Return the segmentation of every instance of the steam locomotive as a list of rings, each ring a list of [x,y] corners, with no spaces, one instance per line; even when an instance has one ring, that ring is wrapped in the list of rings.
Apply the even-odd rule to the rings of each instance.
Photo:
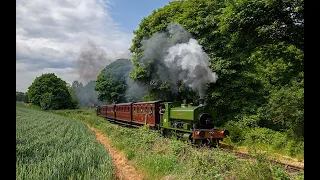
[[[214,146],[218,145],[220,140],[227,137],[229,134],[229,130],[220,130],[214,128],[214,123],[215,113],[204,104],[204,99],[199,99],[199,105],[195,106],[191,103],[186,104],[186,100],[182,103],[157,101],[142,102],[132,103],[134,102],[117,104],[97,106],[97,115],[107,119],[108,121],[126,125],[136,127],[147,125],[151,128],[159,131],[163,136],[170,137],[176,137],[183,140],[190,141],[194,144],[199,145],[204,145]]]

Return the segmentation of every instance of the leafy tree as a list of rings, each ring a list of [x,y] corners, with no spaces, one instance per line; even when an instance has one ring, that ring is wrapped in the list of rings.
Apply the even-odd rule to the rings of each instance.
[[[231,37],[226,46],[234,56],[245,68],[243,72],[244,76],[261,85],[262,88],[257,89],[263,98],[253,112],[259,116],[252,116],[257,120],[259,125],[279,130],[291,129],[298,135],[303,135],[304,115],[304,105],[303,101],[304,95],[304,87],[303,83],[304,73],[304,2],[300,0],[291,1],[287,0],[264,0],[260,1],[248,0],[233,0],[227,2],[222,14],[219,16],[220,22],[218,23],[220,32],[226,36]],[[247,107],[253,107],[252,105]]]
[[[303,51],[298,49],[293,45],[286,45],[283,43],[271,44],[263,46],[255,51],[249,59],[251,61],[255,64],[255,70],[249,74],[264,85],[264,94],[268,102],[258,109],[258,114],[261,120],[262,125],[271,128],[279,130],[288,129],[292,129],[299,135],[304,135],[303,129],[304,123],[304,69],[303,71],[304,63],[304,56]]]
[[[68,91],[71,96],[72,100],[71,104],[72,102],[72,107],[77,108],[79,108],[79,103],[76,92],[76,89],[71,86],[68,84],[67,85]]]
[[[76,88],[81,87],[79,88],[83,87],[83,86],[82,82],[80,82],[76,80],[76,81],[73,82],[71,87],[74,88]]]
[[[28,101],[28,97],[27,93],[21,92],[16,92],[16,101],[19,101],[27,103]]]
[[[126,81],[126,77],[132,68],[127,66],[128,62],[128,60],[130,65],[130,60],[126,59],[120,59],[105,67],[98,76],[96,81],[95,90],[99,92],[98,99],[101,101],[111,103],[119,103],[124,102],[126,101],[125,94],[127,88]]]
[[[47,73],[45,74],[40,75],[42,76],[36,78],[33,83],[29,86],[28,91],[28,98],[32,104],[34,104],[40,106],[44,109],[63,109],[74,108],[74,104],[72,102],[72,98],[69,92],[67,87],[67,83],[60,78],[59,78],[53,73]]]
[[[223,33],[231,37],[231,40],[229,46],[235,51],[246,51],[254,49],[258,46],[268,44],[270,43],[285,42],[285,44],[291,44],[302,50],[304,49],[304,0],[262,0],[258,1],[254,0],[230,0],[226,2],[226,6],[223,10],[223,12],[220,17],[219,28]]]

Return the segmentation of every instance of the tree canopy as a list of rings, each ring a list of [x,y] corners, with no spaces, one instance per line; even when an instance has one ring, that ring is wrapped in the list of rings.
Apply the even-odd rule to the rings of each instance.
[[[18,92],[17,90],[16,95],[16,101],[24,102],[28,102],[28,97],[27,93],[22,92]]]
[[[108,65],[102,70],[97,79],[95,87],[95,90],[99,92],[98,96],[98,100],[110,103],[120,103],[128,101],[140,101],[142,97],[146,94],[145,91],[146,91],[144,86],[140,84],[131,82],[128,74],[132,71],[133,65],[130,59],[117,59],[117,60]]]
[[[99,92],[98,99],[101,101],[111,103],[117,103],[124,102],[126,101],[125,97],[126,87],[127,89],[126,80],[126,74],[130,73],[131,67],[127,66],[129,61],[129,65],[130,64],[130,60],[126,59],[120,59],[116,61],[115,61],[104,68],[98,76],[96,81],[95,90]]]
[[[72,98],[69,92],[67,87],[67,83],[60,78],[59,78],[53,73],[45,73],[47,74],[43,74],[39,77],[36,77],[36,78],[33,83],[29,86],[28,91],[28,98],[31,103],[39,106],[43,109],[70,109],[74,108],[75,104],[72,102]]]
[[[208,104],[217,110],[217,126],[231,120],[240,121],[249,125],[268,127],[279,130],[292,130],[299,135],[303,135],[304,111],[304,2],[300,0],[259,0],[230,0],[226,1],[216,0],[211,1],[203,0],[187,0],[185,1],[174,1],[165,6],[154,11],[147,17],[143,19],[134,33],[133,44],[130,49],[135,55],[132,60],[134,67],[130,75],[133,81],[147,84],[150,99],[160,99],[164,96],[169,97],[171,101],[179,100],[179,96],[172,96],[174,90],[164,81],[152,88],[150,84],[155,76],[151,74],[160,67],[155,63],[158,56],[157,47],[161,46],[161,42],[156,44],[153,51],[146,51],[145,45],[147,41],[153,38],[158,38],[160,32],[168,32],[168,25],[173,22],[179,24],[189,32],[193,38],[197,40],[209,57],[210,67],[219,77],[216,83],[209,83],[205,96]],[[180,92],[196,97],[187,87]],[[183,87],[183,82],[179,86]],[[149,56],[150,52],[154,54]]]

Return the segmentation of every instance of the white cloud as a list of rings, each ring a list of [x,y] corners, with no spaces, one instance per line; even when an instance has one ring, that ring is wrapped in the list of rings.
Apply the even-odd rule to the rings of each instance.
[[[22,1],[16,1],[16,70],[17,75],[16,88],[17,91],[26,91],[36,77],[44,73],[55,72],[57,76],[70,83],[74,80],[78,80],[79,77],[74,69],[75,65],[74,61],[77,59],[83,46],[90,40],[102,48],[111,59],[119,58],[129,53],[128,47],[130,47],[133,34],[126,33],[121,31],[119,26],[114,22],[108,11],[110,2],[103,0],[57,0],[53,1],[35,0]],[[101,62],[101,67],[107,66]]]
[[[30,85],[31,85],[35,78],[41,76],[42,74],[49,73],[56,73],[54,74],[68,83],[71,84],[73,81],[74,80],[78,78],[78,76],[72,68],[57,69],[49,68],[45,68],[36,70],[28,71],[30,70],[25,70],[26,66],[26,65],[19,63],[17,63],[17,71],[20,70],[21,70],[21,72],[17,72],[16,75],[16,89],[17,91],[26,92],[29,86]],[[27,86],[24,85],[27,84]]]

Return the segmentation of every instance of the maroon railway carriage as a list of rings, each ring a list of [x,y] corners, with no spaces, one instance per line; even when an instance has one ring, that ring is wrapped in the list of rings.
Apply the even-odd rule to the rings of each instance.
[[[127,122],[131,122],[132,118],[131,113],[132,103],[123,103],[119,104],[116,104],[115,107],[116,115],[115,115],[117,120],[125,121]]]
[[[106,115],[107,113],[107,118],[111,119],[115,119],[115,109],[116,105],[112,104],[114,105],[107,105],[107,112]]]
[[[161,101],[151,101],[149,102],[145,102],[133,103],[132,106],[132,122],[135,123],[143,125],[155,126],[160,123],[159,109]]]
[[[107,105],[103,105],[101,106],[100,106],[98,111],[100,116],[103,117],[107,117]]]

